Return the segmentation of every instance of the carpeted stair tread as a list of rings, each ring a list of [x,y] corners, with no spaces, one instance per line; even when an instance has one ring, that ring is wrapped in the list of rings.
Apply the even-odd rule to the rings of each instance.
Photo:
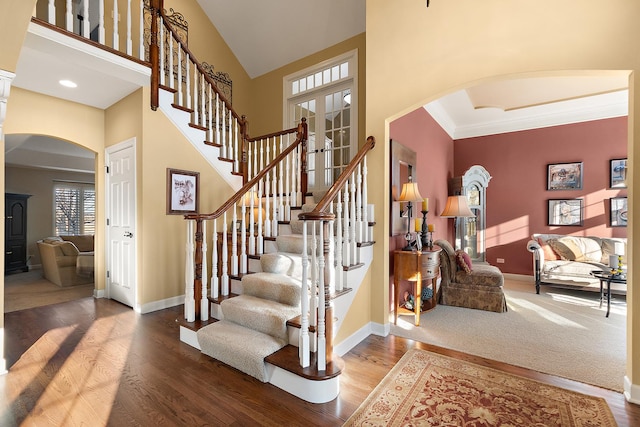
[[[286,341],[234,323],[225,319],[202,328],[197,333],[197,339],[203,353],[237,369],[264,382],[269,380],[265,366],[264,358],[280,349],[286,345]]]
[[[300,315],[300,308],[297,306],[293,306],[244,294],[237,297],[223,301],[221,307],[223,314],[225,320],[236,323],[241,326],[255,330],[262,333],[267,334],[282,340],[287,340],[288,336],[286,321]]]
[[[265,272],[260,272],[244,276],[242,280],[243,291],[243,295],[249,295],[254,297],[276,301],[280,303],[298,307],[300,303],[301,293],[301,282],[295,278],[280,274]]]

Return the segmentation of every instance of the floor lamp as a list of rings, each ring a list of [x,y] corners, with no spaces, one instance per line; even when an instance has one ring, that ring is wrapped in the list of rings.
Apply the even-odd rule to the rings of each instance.
[[[411,182],[403,184],[402,190],[398,201],[403,202],[407,202],[407,213],[408,211],[407,220],[407,233],[405,237],[407,241],[407,245],[402,250],[408,251],[412,251],[411,242],[411,222],[412,202],[422,201],[422,197],[418,189],[417,183],[409,181]]]
[[[455,235],[454,240],[454,246],[458,249],[458,218],[475,217],[475,216],[470,209],[467,202],[466,196],[460,195],[448,196],[445,208],[444,209],[440,216],[447,218],[454,218],[454,231]]]

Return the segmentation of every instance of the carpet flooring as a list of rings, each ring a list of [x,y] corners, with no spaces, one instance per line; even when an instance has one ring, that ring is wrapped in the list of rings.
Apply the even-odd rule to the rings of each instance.
[[[344,425],[347,426],[402,426],[406,425],[457,426],[594,426],[612,427],[617,425],[605,400],[601,398],[578,393],[461,360],[418,349],[408,351]]]
[[[595,293],[566,290],[543,286],[539,295],[535,293],[534,285],[523,281],[505,280],[505,287],[508,309],[507,313],[496,313],[464,308],[439,305],[434,309],[422,314],[419,328],[414,325],[412,316],[400,316],[397,325],[391,325],[391,334],[455,350],[617,391],[622,393],[626,359],[626,301],[624,297],[613,296],[610,316],[605,318],[606,304],[599,308],[599,295]]]
[[[58,303],[71,301],[77,299],[92,296],[94,291],[94,283],[84,285],[65,287],[60,287],[42,277],[42,270],[32,270],[28,272],[5,275],[5,288],[4,293],[5,300],[4,311],[5,313]]]

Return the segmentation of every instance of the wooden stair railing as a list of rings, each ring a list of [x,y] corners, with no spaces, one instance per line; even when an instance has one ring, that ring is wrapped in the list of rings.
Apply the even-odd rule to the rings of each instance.
[[[248,256],[263,254],[265,237],[275,237],[277,228],[262,207],[263,200],[266,207],[273,206],[273,217],[277,223],[281,214],[285,217],[290,217],[291,201],[299,201],[300,187],[287,185],[284,193],[269,193],[268,183],[278,183],[270,188],[283,188],[285,183],[295,181],[297,173],[301,170],[302,159],[308,135],[306,119],[303,118],[300,124],[294,128],[252,139],[257,147],[276,146],[281,148],[279,153],[265,153],[261,149],[253,159],[251,171],[251,179],[214,212],[207,214],[189,214],[184,216],[187,221],[186,263],[185,272],[185,317],[188,322],[208,319],[207,270],[206,221],[212,221],[213,225],[212,273],[211,278],[211,298],[229,295],[229,275],[247,274]],[[221,275],[218,281],[218,219],[221,219]],[[231,235],[231,261],[228,257],[228,235]],[[289,141],[292,134],[296,135],[294,142]],[[241,210],[240,219],[237,214],[238,206]],[[289,211],[285,214],[280,209]],[[286,201],[282,203],[275,200]]]
[[[357,244],[371,241],[372,237],[369,231],[367,190],[367,153],[375,147],[375,137],[369,136],[367,141],[316,206],[313,211],[299,214],[299,219],[303,220],[302,283],[311,282],[310,298],[303,296],[301,300],[301,327],[299,341],[299,349],[300,363],[303,368],[309,366],[311,348],[309,330],[310,325],[316,326],[317,370],[324,370],[333,357],[333,304],[330,296],[333,291],[340,291],[343,287],[343,267],[358,263],[356,248]],[[310,252],[308,248],[307,227],[310,221],[312,226],[311,233],[312,243]],[[334,222],[338,226],[334,234]],[[318,252],[318,240],[322,244]],[[309,262],[308,252],[312,256]],[[306,272],[310,266],[310,275]]]

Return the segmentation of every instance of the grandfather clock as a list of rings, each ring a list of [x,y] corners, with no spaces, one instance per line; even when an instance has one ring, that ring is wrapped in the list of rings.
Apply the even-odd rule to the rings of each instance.
[[[458,236],[455,238],[460,240],[462,249],[467,252],[473,262],[486,262],[486,256],[485,234],[486,224],[486,192],[491,176],[484,167],[478,165],[474,165],[467,170],[462,176],[455,177],[450,180],[450,194],[455,195],[465,195],[470,209],[475,215],[475,217],[467,218],[460,218],[462,221],[458,228]]]
[[[10,272],[21,271],[28,272],[27,259],[27,199],[31,196],[24,194],[5,193],[5,274]]]

